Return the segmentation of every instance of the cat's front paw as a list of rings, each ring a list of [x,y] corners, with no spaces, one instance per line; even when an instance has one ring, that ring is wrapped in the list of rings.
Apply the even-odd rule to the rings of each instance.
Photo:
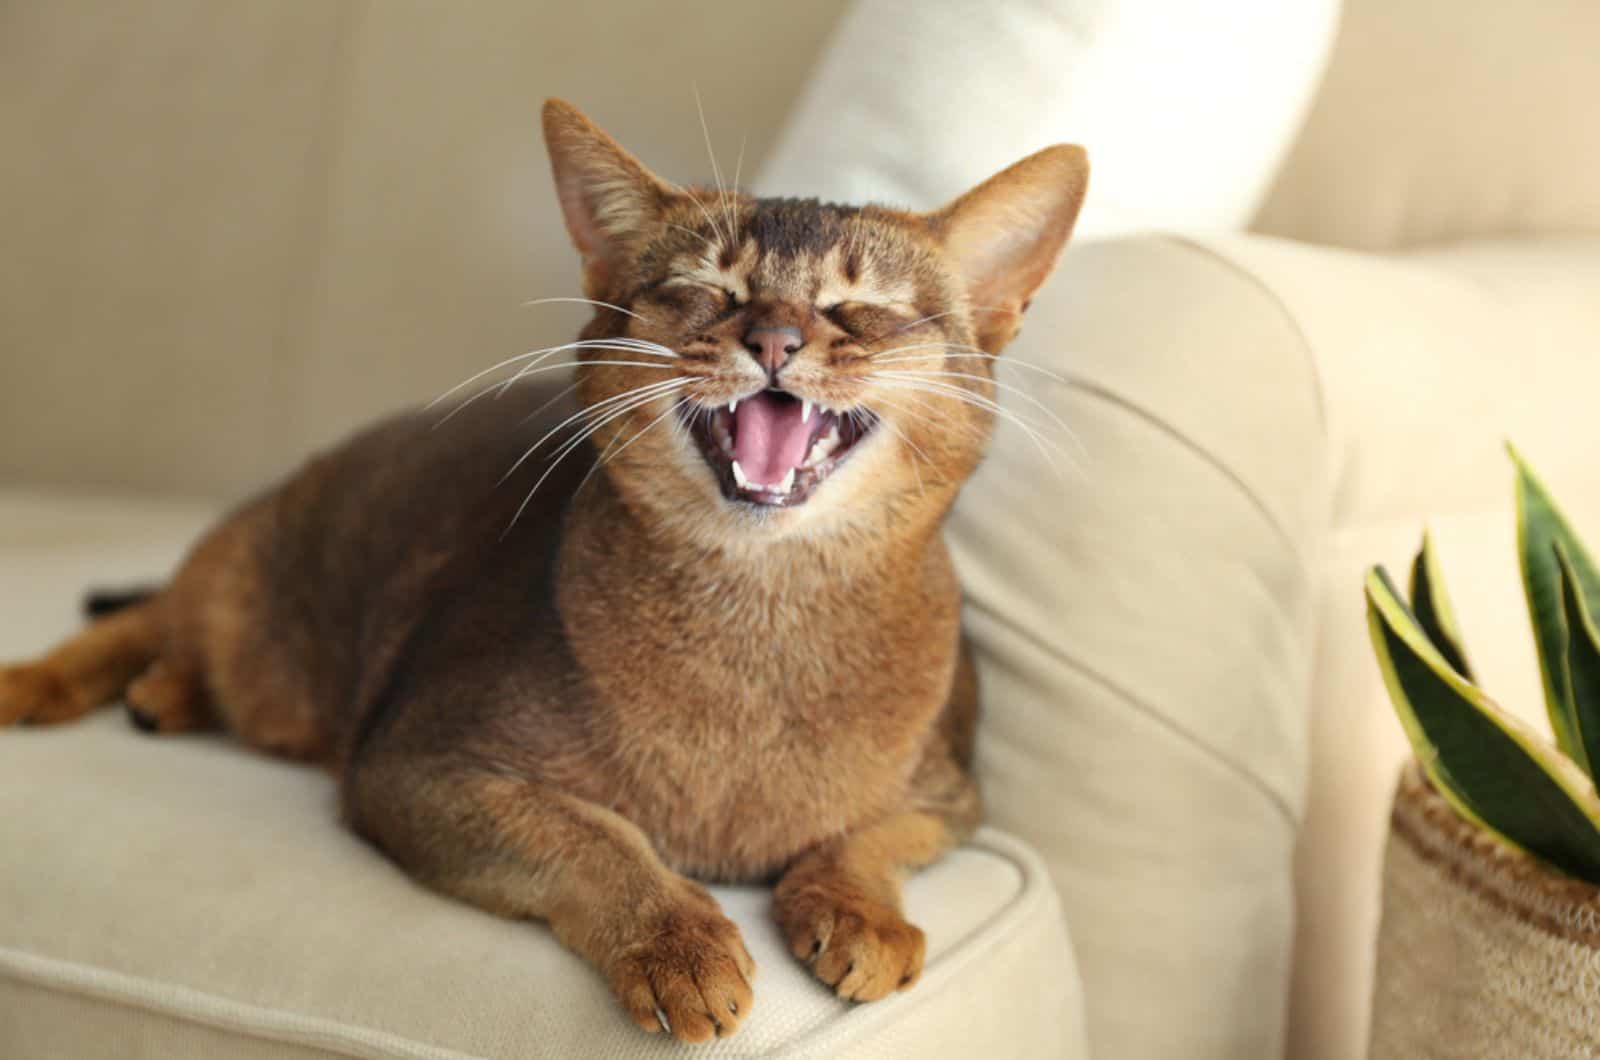
[[[790,888],[781,887],[775,896],[775,916],[794,955],[810,965],[815,975],[844,999],[859,1001],[877,1000],[913,985],[922,972],[926,944],[923,931],[906,921],[893,907],[864,896],[847,887],[832,887],[824,881]]]
[[[653,1032],[665,1030],[684,1042],[702,1042],[733,1033],[751,1008],[755,965],[744,945],[738,927],[723,915],[710,895],[699,889],[695,894],[642,921],[634,934],[637,940],[624,947],[607,968],[608,981],[629,1015],[643,1028]]]

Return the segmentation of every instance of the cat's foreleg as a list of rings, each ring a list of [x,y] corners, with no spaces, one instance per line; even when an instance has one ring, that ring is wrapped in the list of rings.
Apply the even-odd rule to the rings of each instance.
[[[795,860],[781,878],[774,892],[774,916],[792,952],[841,997],[859,1001],[877,1000],[913,984],[921,974],[925,951],[924,933],[904,918],[901,908],[901,883],[905,872],[926,865],[970,834],[979,819],[978,789],[953,758],[927,763],[918,775],[919,788],[902,811],[814,847]]]
[[[736,925],[723,915],[714,898],[702,887],[665,867],[639,828],[612,811],[542,784],[472,762],[376,755],[354,762],[345,782],[346,811],[353,825],[426,885],[503,916],[547,921],[560,941],[599,969],[631,1018],[647,1031],[667,1030],[681,1040],[697,1042],[732,1033],[751,1008],[754,966]]]

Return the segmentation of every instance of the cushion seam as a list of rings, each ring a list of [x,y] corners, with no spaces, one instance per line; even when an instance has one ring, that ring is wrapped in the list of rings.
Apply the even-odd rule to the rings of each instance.
[[[1013,865],[1022,877],[1022,884],[1015,896],[962,939],[947,955],[961,959],[937,962],[944,965],[936,983],[922,982],[925,987],[889,1001],[879,1002],[815,1029],[765,1055],[771,1060],[786,1060],[815,1054],[817,1047],[827,1048],[829,1057],[859,1043],[886,1024],[911,1019],[921,1009],[962,980],[962,972],[976,959],[1016,937],[1032,918],[1027,915],[1052,893],[1047,874],[1030,861],[1007,849],[995,838],[1006,834],[996,829],[987,828],[964,845],[978,848]],[[1069,942],[1067,957],[1075,969],[1075,958]]]
[[[286,1010],[242,1002],[171,982],[0,946],[0,976],[67,996],[144,1011],[193,1025],[261,1040],[311,1049],[355,1060],[485,1060],[479,1056],[419,1042],[387,1032]],[[170,1001],[140,995],[139,986],[151,986],[176,997]]]
[[[1274,789],[1270,783],[1245,766],[1200,740],[1198,736],[1179,725],[1142,698],[1069,653],[1049,644],[1030,630],[1007,624],[1014,633],[1108,691],[1176,736],[1182,741],[1258,790],[1280,813],[1291,829],[1298,831],[1298,817],[1289,799]],[[991,618],[997,619],[995,612],[967,596],[966,605],[982,611]]]
[[[176,983],[0,946],[0,975],[28,985],[99,1004],[121,1006],[228,1033],[315,1050],[354,1060],[481,1060],[485,1058],[362,1026],[226,998]],[[861,1041],[886,1023],[906,1019],[931,998],[941,996],[973,960],[1014,937],[1032,918],[1028,914],[1048,897],[1048,882],[1038,865],[1015,849],[1023,844],[988,826],[963,846],[981,851],[1014,867],[1022,880],[1015,894],[964,936],[929,969],[938,973],[930,991],[915,991],[900,1004],[874,1006],[852,1021],[849,1014],[826,1022],[779,1046],[769,1057],[805,1056],[819,1045],[835,1050]],[[178,996],[167,1002],[142,994],[142,985]]]
[[[1313,394],[1318,415],[1318,424],[1326,441],[1330,436],[1326,380],[1321,369],[1321,364],[1314,347],[1303,327],[1283,296],[1257,274],[1214,247],[1196,238],[1174,233],[1162,233],[1161,237],[1176,245],[1213,260],[1244,280],[1270,301],[1295,336],[1312,378]]]
[[[1294,556],[1302,569],[1309,564],[1299,543],[1250,484],[1206,448],[1178,428],[1132,400],[1100,384],[1078,377],[1069,377],[1067,383],[1070,388],[1120,408],[1171,438],[1232,484]]]

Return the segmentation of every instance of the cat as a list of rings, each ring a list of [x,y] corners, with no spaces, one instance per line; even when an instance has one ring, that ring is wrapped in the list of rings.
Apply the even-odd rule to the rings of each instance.
[[[841,998],[874,1001],[917,981],[925,936],[901,915],[900,877],[968,837],[981,816],[972,763],[978,688],[959,625],[960,589],[941,538],[941,522],[982,456],[997,413],[992,366],[1070,236],[1088,181],[1083,149],[1062,144],[1029,156],[931,214],[668,185],[569,104],[549,100],[542,121],[560,205],[594,312],[577,347],[577,412],[523,415],[537,388],[508,383],[518,400],[466,400],[448,414],[417,410],[370,427],[226,517],[195,546],[169,583],[145,600],[112,600],[86,629],[38,661],[0,669],[0,723],[59,723],[121,698],[140,726],[163,734],[219,725],[254,748],[322,763],[336,775],[346,822],[423,884],[506,917],[540,919],[599,971],[635,1023],[692,1042],[732,1033],[751,1010],[754,966],[737,929],[699,881],[774,881],[773,916],[792,953]],[[597,460],[551,460],[549,439],[576,424]],[[537,488],[502,480],[511,467],[539,469]]]

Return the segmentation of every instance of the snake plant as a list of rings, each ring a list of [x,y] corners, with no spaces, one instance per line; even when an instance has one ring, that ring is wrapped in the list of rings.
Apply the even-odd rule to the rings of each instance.
[[[1515,449],[1518,553],[1554,744],[1497,705],[1477,686],[1429,534],[1425,534],[1404,596],[1382,566],[1369,571],[1366,581],[1369,627],[1377,659],[1394,706],[1419,761],[1437,789],[1459,813],[1505,841],[1580,879],[1600,885],[1600,802],[1594,779],[1600,752],[1600,571],[1547,489]]]

